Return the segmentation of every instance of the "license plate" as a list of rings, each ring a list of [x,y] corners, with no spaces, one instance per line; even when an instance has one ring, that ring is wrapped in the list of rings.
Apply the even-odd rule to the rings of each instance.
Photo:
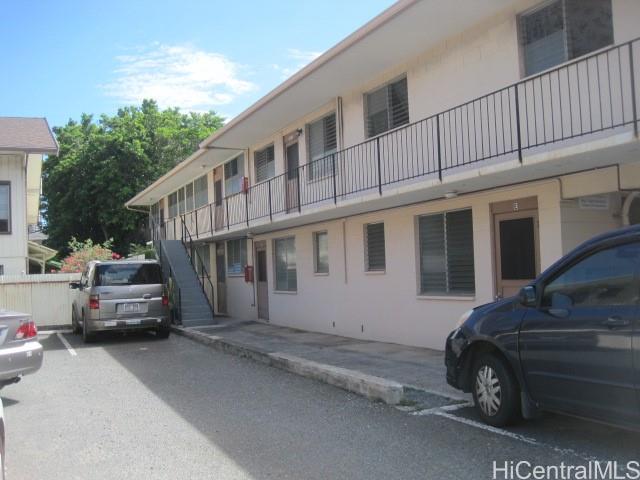
[[[126,324],[129,325],[139,325],[141,322],[141,320],[137,319],[133,320],[126,320]]]
[[[140,304],[138,303],[123,303],[125,304],[120,304],[118,305],[118,309],[119,313],[139,313],[140,311]]]

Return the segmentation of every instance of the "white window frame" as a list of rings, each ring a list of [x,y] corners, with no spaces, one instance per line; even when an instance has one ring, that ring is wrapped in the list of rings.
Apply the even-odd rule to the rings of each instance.
[[[297,293],[298,289],[298,276],[297,251],[295,241],[295,236],[289,236],[277,238],[273,240],[273,260],[274,288],[274,292],[279,293]],[[291,240],[293,244],[293,253],[295,264],[296,280],[296,284],[295,289],[288,289],[284,290],[278,288],[278,243],[282,241],[286,241]],[[287,285],[289,279],[287,274]],[[287,256],[287,264],[288,262],[288,254]]]
[[[253,154],[253,167],[255,178],[255,183],[261,183],[269,180],[275,177],[276,171],[276,165],[275,144],[271,143],[261,148],[254,151]],[[269,169],[267,178],[258,178],[258,168],[256,156],[267,150],[268,149],[273,149],[273,158],[270,164],[274,166]]]
[[[417,243],[416,247],[417,257],[417,269],[418,295],[422,297],[428,297],[475,298],[476,292],[475,274],[476,266],[476,261],[474,256],[473,263],[473,291],[469,292],[451,291],[450,282],[450,274],[447,259],[448,251],[447,246],[448,244],[447,215],[464,211],[468,211],[471,216],[471,228],[472,246],[474,241],[473,233],[473,209],[469,207],[457,209],[437,212],[426,213],[417,216],[415,224],[416,232],[415,238]],[[445,255],[445,291],[424,291],[422,283],[422,275],[423,271],[422,258],[423,253],[420,232],[420,218],[433,217],[435,216],[443,216],[443,235]]]
[[[227,276],[244,276],[244,268],[247,263],[247,240],[243,238],[241,239],[234,239],[225,241],[226,257],[226,262]],[[231,259],[232,261],[230,244],[234,244],[239,245],[239,257],[237,262],[230,263]],[[237,264],[238,268],[235,268]]]
[[[406,73],[402,74],[368,91],[363,93],[362,97],[364,118],[364,124],[365,138],[368,139],[375,138],[382,135],[410,124],[410,110],[408,77]],[[407,83],[407,121],[398,125],[392,126],[392,121],[390,104],[390,100],[387,97],[387,121],[388,127],[386,130],[373,134],[369,135],[369,127],[368,96],[373,94],[383,89],[387,89],[392,85],[403,80]]]
[[[386,249],[386,228],[384,227],[385,223],[384,221],[379,221],[377,222],[373,222],[365,223],[363,227],[364,260],[365,272],[370,273],[385,273],[386,271],[387,260]],[[369,246],[368,227],[375,225],[383,225],[384,259],[384,264],[383,268],[372,268],[369,262]]]
[[[330,271],[329,256],[329,247],[328,242],[329,236],[327,230],[322,230],[320,231],[313,232],[313,254],[314,270],[314,274],[319,275],[329,275]],[[326,236],[327,246],[326,244],[327,254],[327,259],[326,272],[319,271],[318,259],[319,261],[319,244],[318,237],[322,235]]]
[[[330,155],[337,154],[339,142],[338,136],[337,113],[336,111],[331,111],[319,117],[305,125],[306,139],[307,163],[308,167],[307,182],[314,182],[332,176],[332,164]],[[323,154],[314,159],[311,152],[311,126],[319,122],[324,122],[325,119],[332,116],[334,117],[336,145],[334,149],[324,150],[327,145],[323,145]],[[321,161],[326,162],[331,166],[329,168],[321,166]],[[320,170],[320,174],[316,174],[316,170]],[[335,162],[335,157],[333,161]]]
[[[12,231],[12,220],[11,222],[12,213],[11,190],[12,190],[10,181],[0,181],[0,187],[6,187],[7,193],[7,219],[2,219],[7,221],[7,227],[6,231],[0,231],[0,235],[11,235]]]

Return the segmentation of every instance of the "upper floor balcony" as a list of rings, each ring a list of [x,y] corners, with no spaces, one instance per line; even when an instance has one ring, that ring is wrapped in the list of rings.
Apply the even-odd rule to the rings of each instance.
[[[163,222],[159,233],[166,238],[179,238],[187,232],[192,239],[229,238],[251,231],[256,233],[421,201],[631,161],[639,155],[629,153],[629,144],[637,144],[640,38],[609,47],[546,71],[428,117],[382,134],[297,167],[199,208]]]

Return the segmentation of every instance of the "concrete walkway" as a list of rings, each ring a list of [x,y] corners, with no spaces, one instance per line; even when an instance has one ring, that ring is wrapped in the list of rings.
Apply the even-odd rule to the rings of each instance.
[[[469,396],[452,388],[445,383],[444,352],[421,348],[404,346],[395,344],[361,340],[276,326],[270,324],[217,317],[218,325],[202,327],[174,327],[174,331],[222,351],[246,357],[305,376],[329,383],[370,398],[410,408],[426,408],[442,406],[469,400]]]

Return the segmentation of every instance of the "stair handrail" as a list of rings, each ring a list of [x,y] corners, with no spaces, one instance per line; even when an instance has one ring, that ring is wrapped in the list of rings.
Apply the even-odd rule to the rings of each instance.
[[[175,303],[175,313],[177,313],[177,318],[174,318],[176,324],[182,324],[182,310],[181,291],[168,258],[164,244],[162,242],[163,238],[162,231],[156,223],[152,215],[149,216],[152,244],[161,265],[163,279],[168,291],[171,284],[171,291],[167,292]]]
[[[193,249],[193,238],[187,226],[186,225],[184,215],[181,216],[182,231],[181,240],[189,258],[192,266],[200,283],[204,295],[209,305],[212,315],[215,315],[214,304],[214,288],[209,271],[209,267],[207,267],[197,250]],[[207,293],[205,285],[209,287],[211,293],[211,297]],[[202,273],[198,275],[198,270],[197,266],[199,266]]]

